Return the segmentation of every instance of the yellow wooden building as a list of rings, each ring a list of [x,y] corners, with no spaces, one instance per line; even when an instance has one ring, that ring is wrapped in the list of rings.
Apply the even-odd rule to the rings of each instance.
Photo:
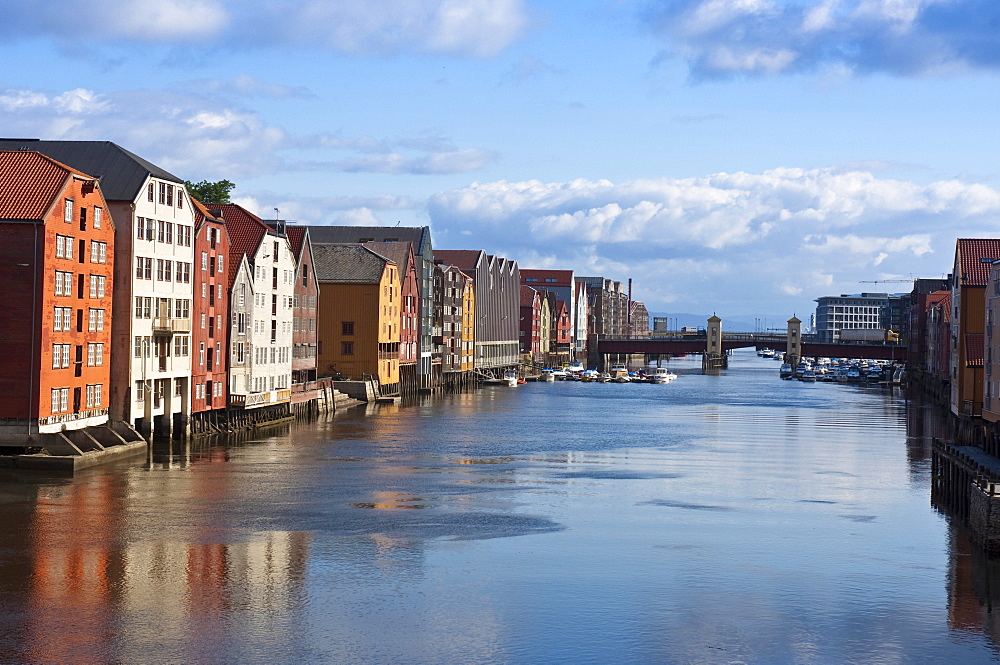
[[[399,394],[400,294],[401,286],[398,265],[360,244],[314,244],[314,269],[319,285],[317,316],[318,371],[321,376],[341,375],[346,379],[360,380],[377,377],[381,395]]]

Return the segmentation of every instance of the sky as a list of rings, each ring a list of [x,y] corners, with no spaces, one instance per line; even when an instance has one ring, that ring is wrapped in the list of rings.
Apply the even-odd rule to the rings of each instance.
[[[156,3],[65,0],[1,0],[0,136],[113,141],[188,181],[230,179],[234,199],[262,217],[312,224],[430,226],[436,249],[482,249],[507,256],[526,268],[562,268],[634,283],[633,295],[655,313],[717,313],[721,316],[809,317],[820,295],[908,291],[914,277],[942,277],[951,271],[956,237],[1000,237],[1000,3],[992,0],[389,0],[366,3],[344,0],[162,0]]]

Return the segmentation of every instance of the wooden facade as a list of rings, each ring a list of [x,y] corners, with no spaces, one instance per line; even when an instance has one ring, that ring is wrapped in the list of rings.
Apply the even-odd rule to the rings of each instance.
[[[0,375],[0,442],[23,443],[38,435],[104,424],[109,420],[109,400],[115,247],[115,227],[98,179],[34,151],[1,151],[0,156],[0,263],[6,292],[4,317],[0,330],[5,343],[4,371]]]
[[[315,268],[320,290],[318,306],[318,340],[319,370],[322,375],[358,380],[377,379],[382,394],[397,394],[399,389],[400,285],[399,269],[395,263],[363,246],[351,244],[314,245]]]
[[[228,403],[229,303],[228,266],[230,243],[224,220],[211,214],[205,207],[192,199],[197,211],[194,237],[195,263],[193,273],[192,329],[191,342],[194,359],[192,366],[191,397],[191,412],[195,413],[226,408]]]

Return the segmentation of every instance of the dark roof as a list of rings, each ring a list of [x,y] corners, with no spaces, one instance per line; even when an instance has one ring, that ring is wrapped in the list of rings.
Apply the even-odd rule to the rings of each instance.
[[[31,150],[40,152],[69,166],[99,178],[105,201],[135,201],[147,178],[151,176],[183,185],[183,180],[110,141],[57,141],[30,139],[0,139],[0,150]]]
[[[409,262],[411,242],[372,242],[364,243],[364,246],[394,262],[399,268],[401,273],[405,273],[409,268]]]
[[[0,219],[13,220],[43,220],[57,195],[63,190],[71,173],[90,180],[90,177],[37,152],[19,151],[2,151],[0,155]]]
[[[437,250],[435,253],[435,262],[441,264],[452,265],[457,267],[468,274],[474,275],[476,267],[481,257],[485,254],[483,250]]]
[[[318,281],[322,283],[378,283],[381,279],[387,263],[395,263],[360,244],[321,244],[313,246],[314,272]]]
[[[386,227],[309,225],[310,237],[313,244],[349,243],[406,241],[413,244],[415,254],[422,255],[430,244],[430,227]]]
[[[559,280],[551,284],[562,287],[571,286],[574,280],[574,274],[572,270],[554,269],[531,269],[519,268],[522,281],[527,277],[532,277],[541,280],[548,278]]]

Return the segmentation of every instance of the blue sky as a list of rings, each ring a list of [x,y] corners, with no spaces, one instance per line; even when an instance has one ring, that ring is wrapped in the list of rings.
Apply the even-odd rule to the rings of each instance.
[[[872,285],[861,281],[941,276],[950,270],[955,238],[1000,235],[999,123],[1000,3],[970,0],[586,0],[575,3],[531,0],[383,0],[379,2],[178,0],[155,2],[1,1],[0,58],[9,65],[0,76],[0,125],[5,136],[114,141],[188,180],[233,180],[234,198],[259,214],[310,223],[430,225],[439,248],[482,248],[516,258],[523,267],[560,267],[635,282],[635,296],[656,311],[805,317],[817,296],[866,290],[907,290],[907,284]]]

